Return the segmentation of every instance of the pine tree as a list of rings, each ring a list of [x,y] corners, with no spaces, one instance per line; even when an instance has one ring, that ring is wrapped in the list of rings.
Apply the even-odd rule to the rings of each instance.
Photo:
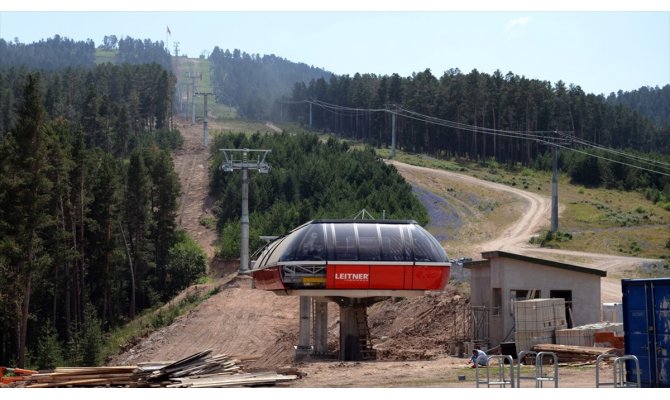
[[[43,246],[43,233],[52,221],[47,211],[52,185],[47,177],[50,167],[47,161],[47,152],[51,130],[45,124],[45,113],[39,91],[39,74],[28,74],[23,90],[23,99],[17,114],[17,123],[3,144],[1,161],[4,178],[1,182],[4,187],[0,188],[0,193],[5,193],[0,204],[0,220],[5,221],[2,225],[0,251],[6,255],[16,292],[9,296],[15,300],[17,346],[17,363],[20,368],[24,366],[30,304],[34,276],[49,263],[51,259]]]
[[[148,238],[151,222],[150,210],[151,200],[151,186],[150,177],[144,162],[144,158],[139,150],[135,150],[131,155],[126,177],[126,191],[124,204],[125,210],[125,220],[131,252],[132,264],[135,270],[130,272],[132,277],[131,288],[131,299],[129,315],[134,318],[137,305],[137,295],[141,294],[139,307],[148,303],[144,297],[146,293],[143,281],[152,265],[150,242]]]
[[[171,156],[167,150],[160,150],[152,167],[152,181],[153,187],[152,191],[153,197],[152,201],[153,219],[153,238],[155,246],[155,260],[157,268],[156,283],[156,288],[159,293],[165,293],[166,269],[170,249],[175,242],[176,219],[178,208],[178,202],[181,190],[179,179],[175,171]]]

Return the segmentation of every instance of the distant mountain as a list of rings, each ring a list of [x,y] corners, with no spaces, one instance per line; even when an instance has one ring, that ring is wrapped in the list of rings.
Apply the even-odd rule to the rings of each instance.
[[[212,70],[212,86],[217,102],[236,107],[242,116],[257,119],[263,119],[272,116],[279,118],[281,107],[277,100],[283,97],[289,97],[294,86],[297,82],[307,83],[320,78],[329,79],[333,74],[328,71],[301,63],[296,63],[274,55],[251,55],[236,49],[232,53],[228,50],[223,50],[216,46],[209,58]]]
[[[621,104],[626,105],[648,119],[659,127],[670,126],[670,85],[666,85],[661,88],[657,87],[642,87],[639,89],[628,92],[618,91],[616,95],[612,92],[607,98],[607,102],[614,105]]]

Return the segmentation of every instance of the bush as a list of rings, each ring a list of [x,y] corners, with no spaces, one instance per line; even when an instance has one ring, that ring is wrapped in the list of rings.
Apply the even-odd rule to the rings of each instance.
[[[239,221],[231,221],[233,222],[226,223],[221,234],[219,254],[223,259],[229,260],[239,258],[240,254],[240,242],[241,238],[240,225]]]
[[[183,232],[180,232],[177,243],[170,248],[169,253],[169,260],[166,269],[166,285],[167,291],[166,296],[170,297],[191,284],[207,272],[207,256],[197,243]]]
[[[85,319],[83,333],[83,345],[82,362],[83,366],[98,366],[102,364],[101,350],[102,348],[102,330],[100,321],[97,317],[93,306],[89,303],[86,307],[85,312]]]
[[[34,361],[37,369],[53,369],[64,364],[63,354],[61,349],[62,345],[59,341],[57,332],[52,324],[47,324],[42,327],[40,338],[38,339],[36,357]]]
[[[530,238],[529,243],[532,244],[537,244],[541,246],[541,247],[558,248],[557,243],[570,241],[574,238],[571,233],[558,231],[554,233],[547,231],[539,236],[534,236]]]

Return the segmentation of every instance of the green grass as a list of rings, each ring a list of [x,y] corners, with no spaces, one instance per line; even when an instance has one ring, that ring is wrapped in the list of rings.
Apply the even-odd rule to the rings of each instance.
[[[113,63],[117,53],[118,52],[114,50],[110,50],[96,49],[95,52],[95,63],[98,64],[102,64],[107,62],[112,63]]]
[[[439,169],[457,172],[466,172],[467,168],[463,165],[457,162],[448,160],[443,160],[420,154],[407,153],[400,151],[396,151],[396,155],[395,160],[409,164],[434,169]],[[382,158],[389,159],[391,155],[390,149],[383,148],[385,149],[376,149],[377,154]]]
[[[178,57],[173,59],[175,71],[181,84],[191,84],[191,78],[190,77],[198,73],[201,79],[196,78],[197,92],[213,92],[211,76],[211,67],[208,59]],[[230,119],[238,116],[234,108],[221,104],[216,103],[213,97],[209,95],[208,102],[208,106],[215,119]],[[202,96],[197,96],[195,102],[196,121],[202,121],[204,113],[204,101]]]
[[[102,351],[102,359],[115,355],[130,348],[152,332],[166,326],[170,325],[177,317],[186,313],[205,300],[218,292],[218,287],[208,292],[200,288],[196,287],[188,292],[181,300],[171,302],[159,308],[145,311],[141,315],[122,327],[115,330],[109,333]]]

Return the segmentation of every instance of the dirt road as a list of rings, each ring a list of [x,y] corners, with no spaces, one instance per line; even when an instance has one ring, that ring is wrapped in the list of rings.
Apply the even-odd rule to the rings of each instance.
[[[443,170],[438,170],[406,164],[396,161],[388,161],[389,164],[394,165],[404,178],[410,182],[426,185],[431,181],[424,179],[428,176],[447,181],[459,181],[470,187],[477,186],[490,190],[512,194],[517,198],[518,206],[521,211],[520,217],[512,221],[501,230],[494,231],[494,238],[481,243],[477,243],[472,251],[478,253],[494,249],[501,250],[516,250],[528,243],[529,238],[537,233],[543,226],[549,224],[551,202],[549,198],[541,195],[492,182],[482,180],[465,175]]]
[[[542,230],[546,230],[550,223],[551,200],[547,197],[538,194],[448,171],[409,165],[396,161],[388,161],[410,182],[436,191],[449,184],[444,182],[463,182],[472,188],[481,187],[494,191],[511,194],[517,198],[517,205],[521,211],[518,218],[511,218],[507,225],[501,228],[493,239],[478,240],[474,235],[469,243],[472,252],[479,256],[482,251],[503,250],[538,257],[543,257],[590,267],[607,271],[608,276],[601,281],[601,302],[620,302],[622,297],[620,279],[626,276],[627,271],[631,271],[641,266],[662,263],[662,260],[593,253],[541,248],[529,244],[529,239]],[[559,215],[563,208],[559,207]],[[470,221],[475,224],[480,221]]]

